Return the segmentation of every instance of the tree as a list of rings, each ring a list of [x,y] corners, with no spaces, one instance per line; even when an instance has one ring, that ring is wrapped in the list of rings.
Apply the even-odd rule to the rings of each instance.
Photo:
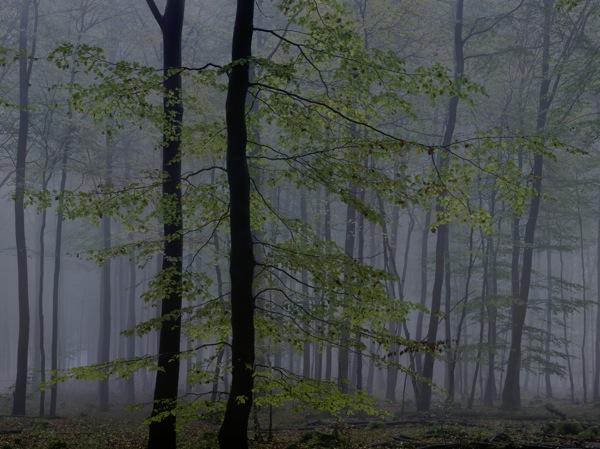
[[[219,433],[219,444],[222,449],[238,448],[243,449],[248,448],[247,434],[249,413],[252,407],[253,396],[255,351],[254,308],[253,280],[255,264],[252,233],[250,222],[250,178],[246,152],[248,140],[246,118],[246,103],[250,80],[249,60],[252,56],[252,47],[254,8],[254,0],[238,0],[232,42],[232,63],[229,79],[226,104],[227,148],[226,162],[230,204],[230,235],[231,321],[232,381],[224,417]]]
[[[163,73],[164,77],[163,118],[162,166],[163,176],[162,186],[163,208],[163,237],[164,241],[161,280],[166,292],[162,300],[161,314],[162,324],[160,330],[158,358],[158,367],[154,392],[154,400],[149,431],[148,449],[173,449],[177,446],[176,435],[176,417],[174,413],[177,404],[180,360],[181,318],[180,311],[182,304],[183,223],[181,181],[181,136],[183,116],[182,83],[181,73],[182,61],[182,35],[185,0],[168,0],[162,15],[153,0],[147,0],[148,5],[162,32],[163,42]]]
[[[426,340],[429,347],[433,348],[436,343],[444,279],[445,261],[445,255],[448,244],[448,224],[442,222],[437,230],[435,258],[435,269],[429,325]],[[454,81],[460,81],[464,74],[464,47],[463,30],[464,4],[463,0],[456,0],[454,23]],[[417,408],[421,411],[429,410],[431,403],[431,381],[433,377],[434,360],[435,354],[430,350],[425,355],[421,374],[426,381],[419,386],[417,398]],[[447,149],[451,146],[456,125],[459,98],[456,94],[449,101],[446,125],[441,149]],[[443,169],[447,166],[448,156],[443,153],[439,159],[440,168]],[[439,198],[436,210],[439,221],[444,209]]]
[[[18,356],[16,381],[12,411],[13,415],[24,415],[26,411],[26,397],[28,369],[29,325],[30,327],[28,281],[27,254],[25,222],[25,204],[24,206],[26,164],[30,115],[29,108],[29,89],[33,60],[33,52],[30,53],[28,41],[30,12],[33,0],[23,0],[21,6],[19,33],[19,125],[16,160],[16,179],[14,208],[15,212],[15,223],[17,259],[19,319]]]

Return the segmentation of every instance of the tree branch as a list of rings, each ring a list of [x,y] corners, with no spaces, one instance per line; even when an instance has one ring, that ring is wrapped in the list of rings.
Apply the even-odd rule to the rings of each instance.
[[[146,2],[152,13],[156,21],[162,30],[163,26],[163,17],[158,8],[154,0],[146,0]]]

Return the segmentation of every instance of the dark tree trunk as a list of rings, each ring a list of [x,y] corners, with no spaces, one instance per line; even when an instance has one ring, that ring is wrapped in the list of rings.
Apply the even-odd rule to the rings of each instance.
[[[583,222],[580,203],[579,193],[577,189],[577,215],[579,232],[580,246],[580,256],[582,284],[582,292],[583,326],[581,350],[582,372],[583,403],[587,403],[588,396],[587,383],[587,360],[586,353],[588,321],[587,312],[587,294],[585,256],[583,228]]]
[[[30,70],[28,40],[29,16],[31,0],[23,0],[20,16],[19,39],[19,123],[16,162],[16,180],[14,204],[15,209],[15,225],[17,256],[18,295],[19,323],[17,362],[17,371],[13,402],[12,414],[16,416],[25,414],[26,408],[26,397],[28,369],[29,329],[30,325],[29,306],[27,260],[24,195],[25,191],[25,177],[29,124],[29,92]]]
[[[553,394],[549,369],[551,344],[552,326],[552,298],[553,294],[552,271],[552,254],[550,249],[547,249],[547,291],[546,314],[546,326],[545,345],[544,349],[545,353],[545,359],[546,365],[544,375],[546,393],[546,397],[550,399],[553,397]]]
[[[338,352],[338,386],[342,392],[349,392],[349,385],[350,381],[349,376],[350,371],[349,367],[350,361],[349,355],[350,341],[350,337],[349,324],[343,322],[341,331],[340,344]],[[346,256],[350,258],[354,257],[355,240],[356,232],[356,209],[351,205],[347,204],[346,226],[346,230],[344,247]],[[349,186],[353,196],[356,196],[357,191],[354,187]]]
[[[431,348],[436,344],[444,278],[445,262],[444,258],[448,236],[448,225],[443,224],[438,227],[436,241],[435,269],[430,318],[426,341]],[[464,41],[462,36],[463,28],[463,18],[464,0],[456,0],[454,34],[454,80],[460,80],[464,73]],[[419,392],[417,400],[417,410],[422,411],[428,411],[431,404],[431,383],[433,376],[435,354],[430,350],[425,355],[421,376],[426,380],[419,387]],[[449,100],[447,120],[442,144],[443,148],[448,148],[452,142],[456,125],[459,100],[459,96],[454,96]],[[440,166],[443,170],[447,164],[447,155],[443,153],[440,157]],[[438,213],[443,211],[439,201],[436,207]]]
[[[311,345],[307,338],[303,345],[303,357],[302,361],[303,363],[302,376],[306,379],[310,378],[311,358]],[[305,310],[309,310],[309,299],[308,276],[308,272],[304,269],[301,274],[301,287],[303,299],[302,300],[302,305]],[[306,192],[302,190],[300,199],[301,219],[304,224],[308,225],[307,205]],[[305,329],[307,333],[310,333],[310,322],[308,321]]]
[[[467,407],[469,409],[473,408],[477,382],[480,372],[485,322],[484,318],[485,314],[485,308],[489,289],[488,286],[488,271],[491,242],[485,243],[485,241],[482,237],[482,251],[484,254],[483,273],[482,278],[482,286],[479,321],[479,334],[477,354],[475,360],[475,368],[471,385],[471,388],[468,400]]]
[[[396,260],[397,230],[399,222],[399,212],[397,208],[393,210],[392,217],[391,232],[388,230],[386,216],[385,206],[381,195],[377,194],[377,201],[380,213],[383,218],[382,229],[383,264],[385,270],[394,276],[399,278]],[[399,345],[394,343],[390,347],[391,356],[386,368],[386,387],[385,400],[395,403],[396,397],[397,378],[398,370],[396,364],[398,359],[397,354],[399,350]],[[388,325],[390,334],[395,337],[399,335],[399,326],[397,322],[390,321]],[[396,298],[396,287],[395,283],[390,281],[387,285],[388,296],[392,298]],[[390,239],[390,233],[392,238]]]
[[[45,263],[45,233],[47,222],[47,209],[43,208],[39,233],[39,261],[37,301],[38,338],[39,352],[40,385],[39,414],[42,418],[45,414],[45,408],[46,390],[45,386],[46,378],[46,359],[45,336],[44,297]],[[47,141],[44,150],[44,161],[41,186],[42,190],[47,189],[51,176],[48,172],[49,160],[48,146]]]
[[[181,316],[177,312],[181,309],[182,301],[183,226],[181,180],[181,139],[183,115],[181,64],[182,54],[182,34],[185,4],[185,0],[168,0],[163,15],[159,12],[153,0],[147,0],[151,10],[161,28],[163,40],[163,86],[164,90],[163,113],[166,121],[162,146],[162,170],[164,176],[162,186],[162,197],[171,208],[163,219],[163,235],[164,241],[161,276],[163,282],[167,281],[169,286],[162,301],[161,314],[163,319],[159,337],[158,360],[158,368],[155,385],[152,417],[161,416],[161,419],[152,421],[149,427],[148,449],[172,449],[176,447],[176,418],[174,413],[177,403],[180,364]]]
[[[595,346],[595,361],[592,398],[594,402],[600,401],[600,219],[599,217],[597,227],[597,265],[596,269],[597,281],[598,298],[596,306],[596,323]]]
[[[448,236],[446,240],[446,246],[444,258],[445,265],[444,272],[445,277],[444,282],[444,323],[445,339],[444,337],[446,355],[445,378],[445,386],[447,391],[454,389],[454,385],[450,385],[454,380],[453,375],[450,374],[451,365],[452,341],[451,316],[452,312],[451,295],[451,282],[450,259],[450,229],[448,229]]]
[[[488,348],[488,368],[483,403],[487,406],[492,406],[497,394],[495,365],[497,346],[497,306],[495,302],[498,294],[497,269],[497,247],[494,248],[493,238],[489,236],[489,243],[492,247],[492,259],[490,263],[490,278],[488,282],[490,299],[487,304],[488,324],[488,338],[487,342]]]
[[[133,330],[137,324],[136,313],[136,294],[137,270],[135,254],[132,254],[129,259],[129,288],[128,295],[127,330]],[[133,403],[135,400],[135,378],[133,374],[127,379],[126,386],[127,403]],[[126,357],[129,361],[135,358],[135,350],[136,336],[132,335],[127,338]],[[130,236],[130,240],[133,241],[134,235]]]
[[[559,251],[560,273],[560,289],[559,287],[560,294],[561,304],[563,304],[563,334],[568,373],[570,389],[570,397],[572,402],[575,402],[575,392],[573,371],[572,367],[571,358],[569,350],[569,341],[567,331],[567,312],[564,306],[564,267],[563,254],[562,249]]]
[[[97,364],[107,364],[110,360],[111,326],[111,261],[109,257],[101,268],[100,299],[98,349]],[[99,407],[100,411],[107,411],[109,406],[109,378],[100,379],[98,386],[99,396]],[[112,185],[112,151],[110,138],[107,131],[106,142],[105,180],[104,181],[106,185]],[[104,251],[109,251],[111,247],[111,218],[106,215],[102,217],[102,238]]]
[[[519,409],[521,405],[520,382],[521,354],[522,335],[526,314],[531,280],[533,248],[535,232],[540,206],[543,169],[543,154],[534,154],[534,160],[532,173],[533,179],[532,186],[535,193],[530,203],[524,238],[524,247],[518,301],[514,300],[511,306],[511,342],[505,381],[502,396],[502,408],[510,410]],[[550,86],[549,73],[550,49],[550,35],[551,19],[553,11],[553,0],[544,0],[544,18],[542,54],[542,79],[540,87],[536,129],[541,134],[546,126],[549,103],[549,90]]]
[[[431,208],[428,208],[425,217],[425,222],[422,230],[420,264],[421,277],[420,294],[420,306],[425,308],[427,298],[428,276],[428,248],[431,220]],[[417,341],[421,341],[423,337],[423,329],[424,313],[420,310],[417,315],[416,330],[415,337]],[[422,371],[422,353],[417,353],[415,357],[417,373]]]
[[[357,343],[355,347],[356,353],[356,361],[355,372],[356,380],[355,384],[357,391],[362,390],[363,388],[363,363],[361,339],[361,333],[360,331],[356,333],[355,338]],[[357,246],[357,258],[359,263],[362,264],[364,260],[364,218],[363,214],[359,214],[357,224],[356,231],[358,239]],[[360,200],[365,201],[365,190],[361,188],[360,191]]]
[[[451,361],[449,369],[449,380],[447,402],[451,405],[455,399],[456,384],[455,379],[455,373],[461,342],[461,338],[467,314],[467,306],[470,294],[470,286],[475,259],[473,251],[474,235],[474,230],[471,226],[469,234],[469,243],[468,247],[469,259],[465,282],[465,293],[463,299],[463,304],[461,310],[461,314],[458,322],[455,343],[453,349],[451,352]],[[459,381],[462,385],[462,377],[459,370]]]
[[[324,232],[324,239],[327,241],[331,241],[332,237],[331,230],[331,206],[329,196],[326,191],[325,209]],[[332,373],[332,361],[333,357],[332,350],[332,344],[329,342],[327,342],[325,350],[325,374],[324,381],[331,381]],[[330,308],[329,312],[330,316],[333,314],[333,310]]]
[[[39,344],[40,362],[40,384],[41,386],[39,402],[39,415],[43,417],[45,413],[45,392],[46,372],[45,335],[43,298],[44,298],[45,257],[45,231],[47,219],[47,212],[45,208],[42,212],[42,220],[39,233],[39,242],[40,246],[39,261],[38,313]]]
[[[254,0],[238,0],[232,43],[232,61],[237,62],[230,70],[226,107],[227,137],[227,173],[229,188],[231,249],[230,253],[232,352],[232,383],[223,421],[218,436],[220,449],[248,449],[247,435],[249,414],[252,408],[253,398],[255,351],[253,276],[255,265],[250,217],[250,180],[247,156],[246,102],[249,86],[249,66],[248,59],[252,57],[252,46],[254,11]]]
[[[61,177],[59,191],[59,199],[57,207],[56,229],[54,259],[53,281],[52,304],[52,325],[51,348],[51,369],[54,373],[58,368],[58,317],[60,277],[62,256],[62,231],[64,219],[63,213],[64,199],[67,177],[67,167],[68,151],[71,135],[71,127],[67,132],[67,141],[63,150],[61,165]],[[57,400],[57,383],[53,382],[51,386],[50,396],[50,416],[56,416]]]

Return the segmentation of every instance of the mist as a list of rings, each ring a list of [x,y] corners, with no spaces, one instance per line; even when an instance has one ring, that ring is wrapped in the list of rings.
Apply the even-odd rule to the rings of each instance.
[[[110,448],[413,447],[596,447],[600,441],[600,188],[599,182],[600,4],[593,0],[226,0],[3,0],[0,8],[0,346],[0,443],[6,448]]]

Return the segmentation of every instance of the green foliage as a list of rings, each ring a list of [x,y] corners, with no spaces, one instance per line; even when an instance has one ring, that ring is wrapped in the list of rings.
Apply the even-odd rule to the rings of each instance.
[[[510,215],[522,216],[533,194],[532,177],[519,159],[522,154],[542,154],[551,161],[560,152],[577,153],[554,136],[506,136],[495,128],[446,147],[419,139],[395,125],[421,121],[421,108],[456,96],[472,107],[474,98],[485,93],[484,87],[463,77],[455,81],[447,68],[437,62],[418,67],[399,56],[396,49],[371,47],[347,3],[337,0],[282,0],[279,11],[289,23],[285,30],[257,29],[256,34],[264,38],[261,48],[275,51],[225,65],[181,70],[186,88],[182,93],[186,107],[181,160],[186,170],[180,187],[183,195],[183,231],[191,260],[182,280],[186,306],[166,317],[150,319],[125,332],[128,336],[143,335],[160,328],[167,320],[182,318],[183,329],[190,342],[210,342],[218,352],[230,338],[228,292],[212,282],[207,269],[194,266],[196,257],[211,269],[227,265],[228,194],[222,154],[225,143],[223,111],[209,105],[222,102],[229,70],[237,65],[250,63],[253,74],[248,122],[250,168],[253,180],[251,203],[252,225],[260,258],[255,280],[257,346],[260,356],[285,343],[299,349],[304,343],[339,346],[342,335],[350,334],[348,345],[363,352],[371,343],[388,356],[367,355],[377,364],[394,363],[389,352],[423,351],[424,347],[397,335],[392,329],[404,321],[415,308],[406,297],[393,297],[388,286],[400,279],[353,257],[334,242],[322,239],[316,224],[283,215],[269,194],[293,188],[306,194],[324,190],[332,201],[353,208],[366,220],[382,228],[386,224],[385,203],[404,207],[439,205],[432,231],[444,223],[481,231],[482,240],[500,229],[499,222]],[[127,128],[142,127],[146,133],[166,135],[159,148],[175,136],[173,118],[163,116],[160,102],[165,74],[133,61],[109,61],[102,49],[88,45],[64,43],[49,55],[49,60],[72,75],[70,83],[63,85],[73,110],[102,125],[109,140]],[[28,203],[41,210],[57,203],[68,220],[85,220],[97,226],[105,216],[120,223],[128,234],[106,251],[93,239],[81,250],[100,265],[115,257],[129,256],[142,266],[163,249],[160,225],[177,220],[173,198],[161,194],[162,173],[148,169],[136,174],[135,180],[59,193],[49,190],[28,193]],[[382,414],[366,392],[342,393],[335,384],[298,378],[266,363],[256,371],[256,407],[293,405],[298,408],[318,409],[338,417],[359,413]],[[74,369],[66,373],[53,373],[53,382],[74,379],[98,380],[112,376],[130,377],[136,369],[156,369],[156,361],[149,357]],[[156,307],[179,287],[179,274],[165,269],[152,280],[142,299]],[[181,401],[175,413],[183,421],[221,414],[223,402]],[[211,384],[214,355],[192,362],[188,380],[191,384]],[[487,304],[505,309],[510,301],[497,297]],[[505,207],[501,215],[491,208],[492,199]],[[552,374],[563,374],[559,366],[543,365]],[[528,330],[536,345],[541,334]],[[478,312],[479,305],[467,305],[469,313]],[[187,350],[173,357],[191,357]],[[543,360],[531,358],[531,363],[539,366]]]
[[[335,417],[340,418],[357,414],[364,414],[376,416],[384,416],[384,412],[379,408],[375,400],[362,390],[354,393],[344,393],[334,383],[302,378],[293,374],[280,369],[269,370],[267,366],[256,372],[255,398],[254,403],[256,407],[260,408],[268,406],[279,407],[289,404],[293,406],[296,411],[307,410],[317,410],[325,412]]]

